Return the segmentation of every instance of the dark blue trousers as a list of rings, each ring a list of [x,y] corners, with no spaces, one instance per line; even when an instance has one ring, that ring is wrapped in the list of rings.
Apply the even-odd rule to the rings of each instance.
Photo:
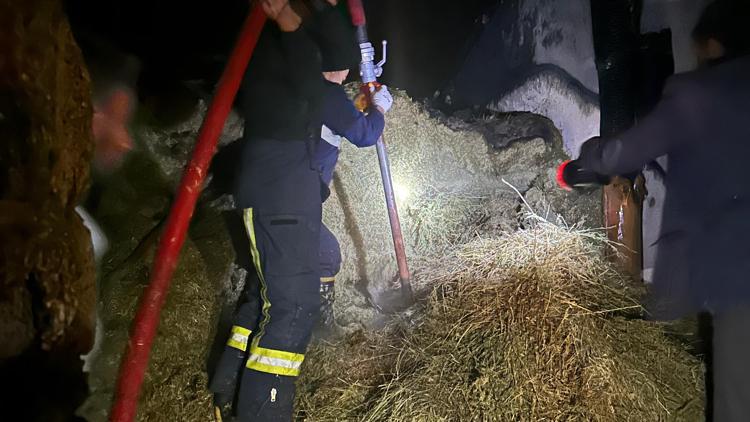
[[[321,281],[324,282],[331,280],[336,277],[341,268],[342,260],[339,242],[337,240],[334,234],[323,224],[321,224],[320,233],[320,252],[319,250],[320,275]]]
[[[320,175],[312,164],[308,145],[304,142],[282,142],[270,140],[251,140],[245,148],[236,196],[237,205],[242,211],[253,263],[260,279],[261,313],[251,327],[244,327],[251,331],[246,349],[247,358],[240,382],[237,409],[238,421],[288,421],[292,419],[296,377],[299,375],[305,352],[318,317],[320,304],[319,289],[319,262],[321,211]],[[243,335],[233,336],[230,340],[243,340]]]

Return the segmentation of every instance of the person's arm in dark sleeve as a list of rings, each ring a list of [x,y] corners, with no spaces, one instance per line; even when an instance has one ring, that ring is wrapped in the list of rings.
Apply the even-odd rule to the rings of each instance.
[[[697,103],[687,91],[688,87],[677,84],[668,84],[662,99],[653,112],[632,128],[617,136],[591,139],[582,145],[578,163],[585,169],[604,175],[621,175],[639,171],[648,163],[672,150],[676,144],[689,141],[691,128],[700,114]]]
[[[358,147],[362,148],[371,146],[376,144],[378,140],[382,135],[385,125],[385,119],[382,113],[373,107],[367,115],[358,111],[352,106],[353,111],[357,113],[357,116],[348,129],[342,131],[342,136]]]
[[[324,102],[323,123],[335,133],[345,138],[350,142],[360,148],[374,145],[382,134],[385,126],[385,119],[382,113],[373,107],[367,115],[356,109],[353,103],[341,88],[332,88],[327,90]]]

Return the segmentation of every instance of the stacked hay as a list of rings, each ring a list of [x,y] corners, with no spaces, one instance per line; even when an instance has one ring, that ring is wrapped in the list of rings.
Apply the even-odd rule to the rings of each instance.
[[[202,203],[197,209],[172,282],[151,354],[138,409],[138,421],[212,421],[211,393],[207,390],[208,377],[206,365],[216,334],[216,326],[225,294],[234,256],[222,216],[218,211]],[[135,153],[125,164],[116,177],[103,193],[96,216],[107,230],[112,247],[101,264],[99,283],[99,320],[102,336],[99,346],[90,357],[90,396],[79,412],[89,422],[107,421],[111,406],[118,372],[135,312],[144,288],[149,279],[149,272],[169,202],[169,182],[163,179],[159,165],[143,153]]]
[[[683,404],[686,416],[701,412],[699,364],[665,339],[658,327],[635,319],[640,313],[622,286],[601,283],[621,281],[599,258],[599,250],[584,233],[544,224],[512,235],[505,235],[529,223],[519,220],[520,196],[501,181],[505,179],[520,190],[537,210],[563,211],[566,221],[578,221],[585,215],[598,214],[599,196],[561,195],[554,185],[554,167],[564,155],[560,140],[530,139],[501,142],[517,116],[481,123],[447,124],[398,91],[386,132],[409,251],[418,287],[433,293],[412,318],[385,331],[354,334],[341,344],[319,346],[310,351],[300,391],[299,416],[314,420],[505,420],[551,418],[611,419],[614,414],[653,420]],[[195,128],[186,123],[178,133],[147,128],[135,131],[145,153],[131,158],[104,193],[96,217],[108,231],[113,246],[102,264],[100,284],[101,323],[107,333],[92,363],[90,399],[81,413],[90,421],[106,420],[118,367],[137,302],[148,275],[157,235],[169,206],[177,162],[153,140],[172,139],[176,150],[183,151]],[[202,203],[196,215],[163,314],[139,408],[139,420],[202,421],[211,419],[210,393],[206,389],[206,364],[222,302],[238,287],[227,282],[233,256],[217,203]],[[330,201],[326,205],[325,220],[341,241],[345,262],[337,286],[337,311],[341,325],[367,326],[377,314],[355,285],[361,281],[372,294],[396,273],[375,150],[358,150],[345,146]],[[496,136],[502,150],[488,148],[486,136]],[[664,406],[654,411],[655,402]]]
[[[703,409],[701,363],[668,338],[657,324],[640,319],[642,311],[633,298],[636,294],[601,257],[602,244],[596,234],[540,222],[530,228],[498,238],[476,240],[460,248],[451,258],[434,263],[431,269],[422,272],[421,282],[434,284],[432,293],[415,319],[394,324],[383,333],[357,333],[340,344],[319,346],[309,353],[298,397],[298,418],[313,421],[356,420],[368,421],[573,420],[699,420]]]
[[[561,213],[566,221],[585,221],[592,226],[599,226],[600,194],[574,195],[562,192],[555,183],[555,169],[566,157],[559,132],[544,117],[527,114],[480,117],[465,121],[437,116],[426,107],[414,101],[401,91],[394,90],[394,106],[388,114],[384,136],[389,148],[391,167],[408,256],[412,263],[432,257],[440,257],[477,236],[513,230],[519,227],[519,210],[521,206],[518,195],[501,181],[506,180],[526,195],[536,209]],[[342,326],[356,327],[367,325],[374,313],[368,299],[380,303],[396,274],[396,264],[376,152],[374,148],[358,149],[345,142],[335,175],[331,197],[324,206],[324,222],[339,239],[344,260],[337,287],[337,320]],[[519,132],[518,127],[543,126],[546,138]]]

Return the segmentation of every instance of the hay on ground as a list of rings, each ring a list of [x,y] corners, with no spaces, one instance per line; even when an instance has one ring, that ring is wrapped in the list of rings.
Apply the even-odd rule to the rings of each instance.
[[[532,227],[500,238],[478,239],[462,247],[452,257],[422,269],[419,279],[435,286],[415,320],[397,322],[381,333],[359,333],[338,344],[320,345],[309,352],[299,390],[297,418],[313,421],[426,421],[657,420],[699,420],[703,411],[701,363],[664,334],[660,325],[642,319],[643,310],[636,303],[637,292],[601,258],[602,240],[594,233],[537,222]]]

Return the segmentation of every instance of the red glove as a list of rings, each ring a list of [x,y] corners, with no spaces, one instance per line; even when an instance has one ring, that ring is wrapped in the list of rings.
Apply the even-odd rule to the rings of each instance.
[[[564,190],[571,191],[574,189],[581,189],[592,186],[602,186],[610,183],[610,177],[608,176],[599,174],[581,167],[577,160],[569,160],[564,162],[558,167],[557,176],[558,185]]]

